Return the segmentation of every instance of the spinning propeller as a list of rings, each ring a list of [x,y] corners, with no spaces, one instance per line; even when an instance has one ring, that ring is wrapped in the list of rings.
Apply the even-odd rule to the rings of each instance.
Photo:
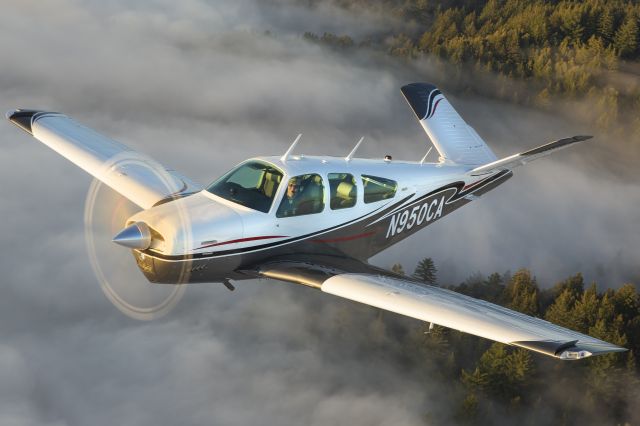
[[[133,250],[138,249],[143,250],[149,248],[151,241],[151,233],[149,227],[143,222],[128,223],[129,218],[143,209],[138,206],[106,185],[100,180],[94,179],[86,197],[84,218],[87,249],[92,268],[104,294],[113,305],[129,317],[140,320],[151,320],[167,314],[181,299],[185,290],[184,285],[150,283],[137,266]],[[127,168],[143,169],[147,178],[151,177],[159,188],[167,188],[166,194],[176,191],[174,180],[160,164],[129,152],[119,156],[106,173],[126,173]],[[184,229],[189,229],[188,214],[180,207],[180,203],[168,203],[167,208],[175,208],[175,212],[170,212],[178,216]],[[190,262],[185,262],[184,273],[188,273]]]

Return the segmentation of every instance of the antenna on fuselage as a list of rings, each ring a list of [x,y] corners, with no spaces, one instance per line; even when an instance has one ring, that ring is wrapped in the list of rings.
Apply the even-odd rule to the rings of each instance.
[[[428,150],[427,152],[421,160],[420,163],[420,165],[422,165],[431,151],[432,151],[433,147],[432,145]]]
[[[362,142],[363,142],[364,138],[364,136],[362,136],[357,143],[350,153],[345,157],[345,161],[347,162],[351,161],[351,160]]]
[[[302,135],[303,134],[298,134],[296,138],[288,149],[285,153],[280,159],[282,162],[286,162],[289,156],[299,141]]]

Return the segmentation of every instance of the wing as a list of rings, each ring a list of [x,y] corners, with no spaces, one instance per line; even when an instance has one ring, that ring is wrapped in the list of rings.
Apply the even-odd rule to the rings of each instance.
[[[201,190],[200,186],[173,170],[166,168],[151,158],[136,152],[122,144],[106,137],[60,113],[30,110],[17,110],[6,113],[7,119],[33,136],[55,151],[141,207],[146,209],[163,200],[169,199]]]
[[[244,272],[257,276],[273,278],[319,288],[324,292],[386,310],[514,346],[518,346],[564,360],[573,360],[613,352],[620,352],[626,349],[556,325],[538,318],[528,316],[491,303],[438,287],[429,286],[352,259],[329,256],[299,255],[271,260]]]
[[[579,142],[585,141],[592,138],[592,136],[573,136],[548,143],[525,152],[512,155],[476,168],[467,173],[474,176],[487,174],[502,170],[509,170],[545,156]]]

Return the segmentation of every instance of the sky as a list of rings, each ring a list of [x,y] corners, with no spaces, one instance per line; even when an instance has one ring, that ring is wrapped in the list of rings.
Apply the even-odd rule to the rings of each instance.
[[[446,409],[447,395],[438,395],[438,384],[415,380],[410,373],[374,354],[361,353],[356,339],[331,340],[336,329],[357,337],[359,324],[338,324],[342,309],[360,309],[364,318],[375,317],[375,311],[307,289],[273,281],[240,282],[233,294],[219,284],[190,286],[174,311],[156,321],[142,322],[125,317],[103,296],[88,259],[84,233],[84,208],[91,177],[7,122],[0,124],[0,177],[2,252],[0,258],[0,425],[148,425],[424,424],[426,411]],[[30,0],[5,4],[0,19],[0,109],[31,108],[61,111],[206,185],[245,157],[283,153],[298,133],[304,133],[298,149],[305,154],[345,155],[362,135],[366,139],[358,154],[372,158],[389,154],[398,159],[420,159],[430,144],[399,93],[400,86],[412,81],[430,81],[446,87],[446,74],[427,60],[407,66],[365,51],[346,55],[304,41],[301,33],[330,31],[364,37],[392,24],[372,15],[352,16],[328,5],[312,10],[283,1],[152,1],[134,5],[124,1],[58,0],[43,2]],[[580,271],[604,288],[638,280],[640,193],[637,176],[628,172],[628,159],[613,136],[597,134],[593,141],[520,169],[506,185],[371,260],[384,268],[400,261],[409,272],[423,256],[435,259],[441,283],[459,283],[471,274],[531,268],[544,287]],[[501,157],[565,136],[596,131],[558,106],[558,110],[545,113],[492,100],[445,93],[451,102]],[[103,262],[118,267],[128,260],[114,254]]]

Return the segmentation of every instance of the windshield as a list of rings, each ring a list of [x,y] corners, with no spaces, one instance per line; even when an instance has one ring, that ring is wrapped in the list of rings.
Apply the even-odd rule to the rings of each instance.
[[[226,174],[207,188],[207,191],[228,200],[265,213],[269,211],[282,178],[283,174],[272,166],[261,162],[253,161],[241,165]]]

